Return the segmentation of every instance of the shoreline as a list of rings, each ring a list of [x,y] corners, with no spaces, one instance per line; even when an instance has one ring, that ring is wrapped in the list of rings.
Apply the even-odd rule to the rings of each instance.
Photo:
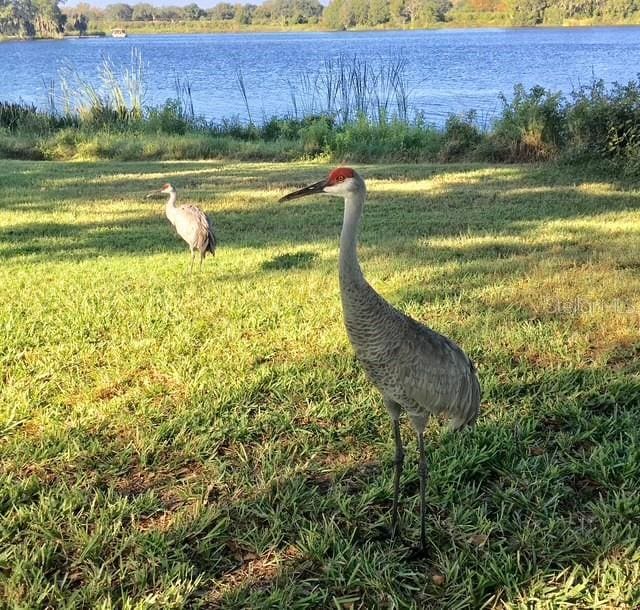
[[[406,28],[392,27],[339,29],[298,27],[276,27],[198,28],[162,28],[152,29],[141,27],[120,27],[127,31],[127,37],[136,36],[235,34],[246,34],[331,33],[401,32],[422,31],[426,32],[448,30],[521,30],[530,29],[535,30],[619,28],[629,28],[640,27],[639,23],[592,23],[588,24],[578,23],[526,25],[501,25],[497,24],[477,25],[446,23],[430,27]],[[71,34],[53,37],[34,37],[0,36],[0,42],[10,42],[49,41],[71,39],[113,38],[107,31],[113,29],[110,25],[105,32],[93,33],[85,35]]]

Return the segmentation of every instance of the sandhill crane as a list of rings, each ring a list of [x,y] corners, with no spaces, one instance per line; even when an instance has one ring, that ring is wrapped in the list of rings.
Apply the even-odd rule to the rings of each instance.
[[[343,197],[345,206],[339,253],[339,279],[344,321],[349,339],[368,377],[382,394],[385,406],[392,419],[395,448],[394,491],[392,511],[392,532],[395,537],[399,532],[398,513],[399,487],[404,457],[399,421],[401,411],[405,410],[417,435],[419,454],[421,521],[421,550],[426,552],[425,514],[427,466],[424,445],[424,430],[430,415],[443,414],[452,419],[452,428],[457,429],[474,423],[479,413],[481,389],[474,365],[464,352],[453,341],[416,321],[389,304],[369,285],[362,273],[357,255],[357,233],[366,197],[365,181],[352,168],[340,167],[331,172],[327,178],[284,196],[279,201],[285,201],[319,193]]]
[[[171,184],[167,183],[160,189],[147,194],[147,198],[160,193],[168,194],[169,198],[166,204],[165,211],[166,215],[178,234],[189,246],[191,253],[191,259],[190,272],[192,272],[196,252],[200,252],[200,269],[207,252],[215,255],[217,241],[213,229],[213,224],[203,211],[193,205],[186,205],[176,206],[177,194],[176,190]]]

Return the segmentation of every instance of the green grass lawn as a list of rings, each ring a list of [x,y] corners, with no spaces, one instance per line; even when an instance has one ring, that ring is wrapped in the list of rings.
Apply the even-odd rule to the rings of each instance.
[[[632,185],[592,176],[585,170],[535,166],[425,165],[358,166],[370,188],[359,248],[364,272],[374,287],[402,310],[455,339],[478,364],[484,392],[483,410],[475,428],[455,435],[434,420],[427,431],[430,557],[411,559],[409,543],[419,540],[416,453],[410,427],[402,424],[408,447],[403,483],[403,521],[407,544],[389,542],[383,534],[391,514],[393,444],[390,422],[379,397],[355,361],[342,325],[337,276],[337,250],[343,203],[324,197],[277,204],[281,194],[324,176],[328,166],[317,163],[272,164],[208,162],[154,163],[67,163],[2,161],[0,177],[0,608],[442,608],[637,608],[640,604],[640,194]],[[220,248],[199,273],[188,276],[189,252],[164,219],[163,200],[144,200],[144,194],[170,180],[183,199],[203,206],[216,225]]]

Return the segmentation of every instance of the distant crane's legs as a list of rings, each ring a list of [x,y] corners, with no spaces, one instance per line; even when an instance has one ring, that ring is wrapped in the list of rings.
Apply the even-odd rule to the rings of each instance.
[[[404,459],[404,453],[401,436],[399,419],[393,419],[393,427],[395,447],[395,453],[394,464],[395,468],[394,475],[394,491],[392,511],[392,537],[395,538],[400,535],[399,520],[399,504],[400,482]]]
[[[190,276],[193,272],[193,268],[195,257],[195,249],[191,250],[191,257],[190,272],[189,270]]]
[[[419,458],[420,495],[420,520],[421,534],[420,538],[421,542],[421,548],[422,552],[426,552],[426,491],[427,463],[425,454],[424,437],[422,430],[417,433],[418,440]]]

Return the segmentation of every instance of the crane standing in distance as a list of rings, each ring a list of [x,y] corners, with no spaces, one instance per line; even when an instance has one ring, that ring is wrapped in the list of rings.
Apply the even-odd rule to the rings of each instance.
[[[344,198],[344,216],[340,240],[339,263],[339,279],[344,320],[348,336],[357,356],[369,378],[382,394],[385,405],[392,419],[395,449],[394,493],[392,511],[392,531],[394,536],[399,533],[398,513],[399,487],[404,457],[399,421],[401,410],[405,410],[417,435],[419,458],[421,522],[421,550],[426,552],[426,535],[425,528],[427,467],[424,444],[424,430],[430,415],[443,414],[452,419],[452,428],[457,429],[474,423],[479,413],[481,389],[474,364],[453,341],[416,321],[390,305],[368,283],[362,273],[357,255],[357,232],[366,199],[365,181],[352,168],[340,167],[331,172],[327,178],[283,196],[280,202],[320,193]]]
[[[176,206],[177,194],[176,190],[171,184],[167,183],[162,188],[147,195],[148,198],[161,193],[170,195],[165,207],[166,216],[178,234],[189,246],[191,253],[190,273],[192,273],[196,252],[200,252],[200,269],[207,252],[215,256],[217,240],[213,230],[213,224],[204,212],[194,205],[186,205]]]

